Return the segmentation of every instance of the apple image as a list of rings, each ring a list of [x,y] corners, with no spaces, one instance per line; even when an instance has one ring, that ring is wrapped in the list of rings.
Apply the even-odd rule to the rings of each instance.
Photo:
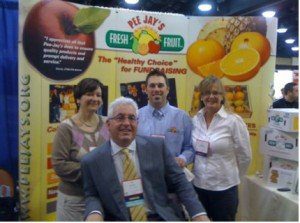
[[[154,40],[150,41],[149,41],[148,45],[149,49],[149,53],[156,54],[160,51],[160,46],[159,41],[155,40],[157,41],[152,41]]]
[[[53,80],[67,80],[72,79],[83,73],[89,66],[94,53],[95,41],[94,33],[86,34],[80,32],[73,24],[73,18],[79,9],[70,3],[59,0],[43,0],[33,6],[26,18],[23,33],[23,48],[26,57],[33,67],[34,67],[44,76]]]

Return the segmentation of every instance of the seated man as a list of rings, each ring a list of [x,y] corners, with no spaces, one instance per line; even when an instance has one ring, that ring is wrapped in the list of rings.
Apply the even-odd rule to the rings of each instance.
[[[144,137],[136,136],[138,108],[135,102],[131,99],[122,97],[115,100],[109,107],[108,114],[107,126],[111,136],[110,141],[86,155],[82,161],[82,165],[84,188],[86,199],[86,220],[90,221],[94,220],[99,221],[105,220],[110,221],[152,221],[156,220],[165,221],[178,221],[183,220],[182,216],[174,211],[172,204],[168,198],[167,194],[170,187],[175,191],[179,198],[181,203],[185,206],[192,220],[199,221],[208,221],[205,211],[196,194],[191,184],[187,181],[183,172],[177,164],[168,149],[166,149],[163,139],[158,138]]]

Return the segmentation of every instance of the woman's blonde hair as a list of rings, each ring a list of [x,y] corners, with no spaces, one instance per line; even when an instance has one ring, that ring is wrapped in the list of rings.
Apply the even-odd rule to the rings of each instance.
[[[220,79],[215,76],[211,75],[206,77],[200,82],[199,87],[200,92],[201,96],[199,97],[203,98],[202,97],[206,92],[210,91],[213,85],[216,85],[218,89],[218,92],[222,95],[223,99],[222,99],[221,103],[227,111],[229,111],[229,107],[226,100],[225,95],[225,91],[222,83]],[[199,110],[205,107],[205,106],[202,100],[201,99]]]

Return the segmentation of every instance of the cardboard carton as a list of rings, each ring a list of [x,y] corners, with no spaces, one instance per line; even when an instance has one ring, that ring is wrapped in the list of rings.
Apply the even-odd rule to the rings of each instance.
[[[276,157],[278,157],[290,160],[298,161],[298,133],[296,132],[286,132],[272,128],[267,127],[263,127],[260,131],[260,147],[261,153]]]
[[[280,158],[276,157],[271,157],[270,162],[271,160],[270,167],[267,181],[269,185],[278,188],[289,188],[292,192],[296,186],[296,185],[298,177],[298,162],[293,161]]]
[[[268,112],[268,119],[269,127],[278,129],[283,131],[290,132],[298,132],[298,116],[299,110],[297,109],[269,109]]]
[[[297,177],[297,171],[295,170],[290,170],[282,168],[276,167],[271,167],[270,170],[268,180],[268,184],[271,186],[278,188],[288,188],[292,191],[295,186],[295,180]]]

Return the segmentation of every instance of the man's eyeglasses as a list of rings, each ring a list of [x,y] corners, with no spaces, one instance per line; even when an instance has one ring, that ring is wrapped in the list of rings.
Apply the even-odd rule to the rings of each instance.
[[[221,94],[221,92],[215,91],[207,91],[202,94],[205,96],[210,96],[211,95],[216,96]]]
[[[134,115],[127,115],[129,116],[123,115],[117,115],[109,119],[112,119],[120,123],[124,122],[127,118],[128,119],[130,123],[131,122],[132,123],[137,121],[139,119]]]
[[[151,88],[155,88],[156,85],[158,88],[162,88],[166,86],[165,85],[164,83],[160,83],[154,84],[156,83],[150,83],[148,86]]]

